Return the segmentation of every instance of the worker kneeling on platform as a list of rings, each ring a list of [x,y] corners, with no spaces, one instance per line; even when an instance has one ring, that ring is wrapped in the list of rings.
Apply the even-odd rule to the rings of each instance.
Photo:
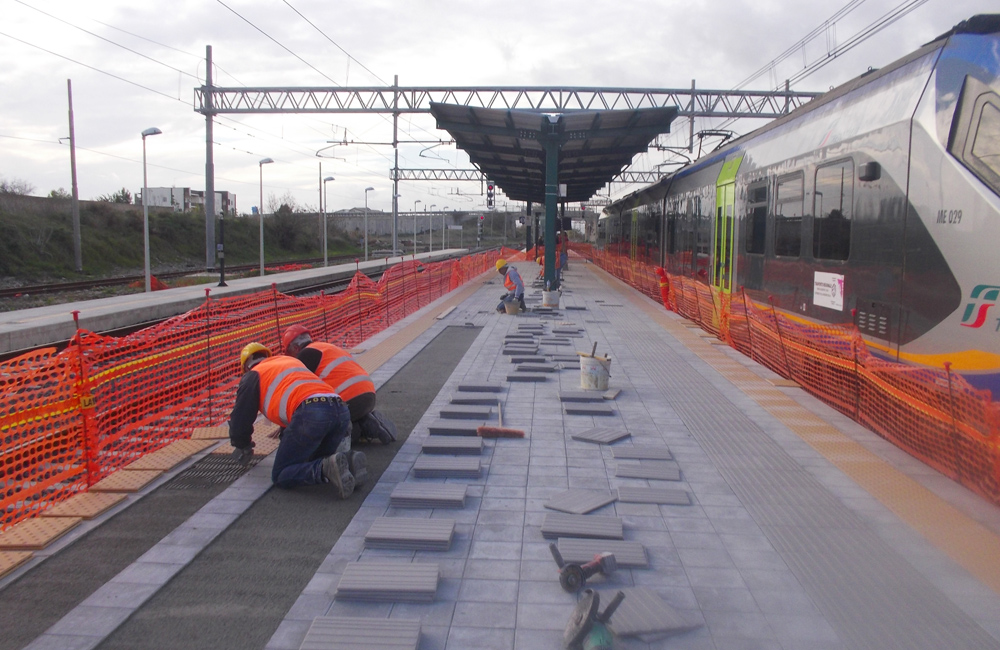
[[[284,488],[325,483],[331,483],[341,498],[347,498],[367,477],[366,457],[360,452],[336,453],[337,447],[350,430],[350,411],[339,396],[296,359],[285,356],[272,356],[268,348],[258,343],[250,343],[241,351],[240,360],[243,373],[230,419],[230,440],[241,462],[249,462],[254,445],[252,440],[253,426],[259,410],[267,419],[283,428],[272,471],[272,481],[276,486]]]
[[[507,291],[501,298],[501,302],[496,309],[497,312],[504,312],[506,309],[505,304],[517,300],[520,306],[520,311],[526,311],[526,306],[524,300],[524,287],[523,282],[516,268],[508,265],[505,259],[501,258],[496,261],[496,268],[499,274],[504,277],[504,285]]]
[[[383,414],[376,410],[376,394],[374,384],[364,368],[345,350],[332,344],[321,342],[313,342],[309,331],[301,325],[293,325],[285,330],[281,341],[286,354],[296,358],[312,371],[346,402],[349,409],[352,426],[350,443],[344,445],[348,450],[351,443],[380,441],[383,445],[393,442],[397,439],[397,430],[393,422]]]

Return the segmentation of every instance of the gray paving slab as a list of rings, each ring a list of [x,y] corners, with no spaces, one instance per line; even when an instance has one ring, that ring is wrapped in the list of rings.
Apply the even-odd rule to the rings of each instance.
[[[613,407],[603,403],[590,403],[568,402],[563,405],[564,414],[571,415],[609,416],[614,415],[615,411]]]
[[[462,420],[446,420],[440,419],[431,421],[427,424],[429,435],[458,436],[476,436],[478,428],[486,424],[485,420],[468,421]]]
[[[675,609],[653,590],[645,587],[632,587],[621,590],[626,596],[611,618],[610,627],[616,635],[623,637],[643,636],[654,635],[658,638],[691,630],[701,626],[700,622],[692,622]],[[600,591],[602,604],[609,602],[615,592],[611,590]]]
[[[363,617],[348,617],[317,617],[312,621],[299,650],[355,650],[362,648],[373,650],[417,650],[420,640],[421,624],[420,620],[411,619]]]
[[[447,455],[467,455],[478,456],[482,454],[483,446],[483,438],[468,436],[450,436],[430,435],[423,441],[421,449],[424,454]]]
[[[538,345],[505,345],[502,349],[502,354],[507,356],[516,355],[526,355],[537,354],[539,350]]]
[[[603,401],[603,393],[598,391],[589,391],[582,390],[578,391],[563,391],[559,393],[559,398],[561,402],[599,402]]]
[[[626,461],[617,463],[615,476],[621,478],[636,478],[675,481],[681,480],[681,470],[676,465],[661,461],[638,461],[634,462]]]
[[[488,392],[501,393],[506,392],[506,387],[502,384],[494,382],[462,382],[464,383],[459,383],[456,389],[462,392]]]
[[[579,363],[580,357],[576,354],[548,354],[547,357],[554,362],[575,363]]]
[[[535,363],[545,362],[545,357],[538,354],[534,354],[530,355],[510,355],[509,360],[512,364]]]
[[[449,401],[451,404],[462,405],[486,405],[495,406],[500,398],[496,393],[490,392],[481,392],[477,393],[469,392],[459,392],[452,395]]]
[[[587,539],[581,538],[560,538],[557,542],[557,546],[565,562],[581,564],[592,561],[595,555],[605,552],[611,552],[615,555],[617,566],[623,568],[644,568],[648,566],[648,559],[642,543],[631,541]]]
[[[546,513],[541,528],[542,536],[547,539],[570,538],[624,539],[624,532],[622,519],[618,517],[580,514],[582,515],[553,512],[554,513]]]
[[[616,501],[616,495],[611,492],[579,489],[573,489],[556,493],[545,502],[544,507],[550,509],[573,514],[586,514]]]
[[[413,467],[414,476],[418,478],[479,478],[481,473],[481,462],[479,458],[469,457],[424,456],[420,456],[415,461]]]
[[[467,493],[467,486],[460,484],[432,484],[408,482],[404,482],[396,485],[390,496],[390,506],[405,508],[465,508],[465,500]]]
[[[609,444],[625,438],[631,435],[628,431],[618,428],[595,428],[572,434],[571,437],[575,440],[600,444]]]
[[[468,420],[486,420],[490,418],[493,410],[489,405],[450,405],[440,409],[439,416],[443,419]]]
[[[656,460],[673,460],[673,455],[669,448],[664,446],[642,445],[635,445],[629,446],[621,445],[612,448],[612,455],[614,459]]]
[[[520,372],[516,371],[507,374],[506,379],[508,382],[515,383],[521,383],[544,382],[548,379],[547,375],[542,373],[538,373]]]
[[[380,549],[403,549],[437,551],[447,551],[451,545],[455,529],[455,521],[451,519],[434,518],[428,519],[412,517],[380,517],[373,522],[365,536],[365,547]]]
[[[515,372],[528,373],[550,373],[555,372],[560,369],[556,364],[543,362],[541,360],[534,362],[520,363],[515,367]]]
[[[644,487],[628,486],[621,486],[617,488],[618,500],[625,503],[644,503],[668,505],[691,505],[690,495],[687,491],[678,489]]]
[[[357,600],[373,602],[432,602],[436,595],[439,579],[439,565],[435,563],[408,563],[388,561],[382,563],[368,562],[353,562],[346,565],[336,588],[335,600]]]

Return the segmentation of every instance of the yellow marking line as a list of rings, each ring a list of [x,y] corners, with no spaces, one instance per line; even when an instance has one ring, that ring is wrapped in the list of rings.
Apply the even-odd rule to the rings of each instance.
[[[773,404],[760,404],[769,412],[906,523],[985,585],[1000,595],[1000,535],[971,518],[957,508],[806,409],[795,410],[794,414],[777,409]],[[668,316],[664,308],[596,266],[587,264],[587,269],[613,287],[676,338],[688,344],[697,355],[715,368],[712,361],[717,356],[702,353],[712,350],[706,343],[688,333],[687,328]],[[755,375],[760,390],[747,388],[743,391],[756,401],[768,388],[767,395],[774,395],[774,390],[768,381]],[[716,368],[726,378],[731,374],[723,368]],[[798,404],[788,397],[788,406]]]

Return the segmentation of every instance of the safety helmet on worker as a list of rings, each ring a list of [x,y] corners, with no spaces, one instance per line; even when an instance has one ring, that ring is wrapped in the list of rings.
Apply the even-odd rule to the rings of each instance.
[[[300,337],[304,337],[308,338],[308,342],[303,343],[303,347],[311,341],[310,331],[302,325],[297,324],[289,327],[285,330],[282,339],[282,348],[286,354],[290,354],[289,349],[292,344]]]
[[[496,267],[497,271],[502,271],[505,266],[506,268],[507,264],[507,263],[505,259],[501,258],[499,258],[496,262]]]
[[[240,354],[240,364],[242,372],[247,370],[246,366],[249,361],[262,355],[264,359],[271,356],[269,348],[257,342],[253,342],[246,345],[242,350]]]

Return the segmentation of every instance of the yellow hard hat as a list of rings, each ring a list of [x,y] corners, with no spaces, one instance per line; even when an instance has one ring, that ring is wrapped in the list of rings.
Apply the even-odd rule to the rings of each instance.
[[[500,270],[507,265],[506,259],[500,258],[496,261],[496,268],[498,271]]]
[[[248,360],[255,355],[262,352],[267,357],[271,356],[270,350],[265,346],[257,342],[253,342],[246,345],[242,350],[240,354],[240,361],[241,369],[244,369]]]

